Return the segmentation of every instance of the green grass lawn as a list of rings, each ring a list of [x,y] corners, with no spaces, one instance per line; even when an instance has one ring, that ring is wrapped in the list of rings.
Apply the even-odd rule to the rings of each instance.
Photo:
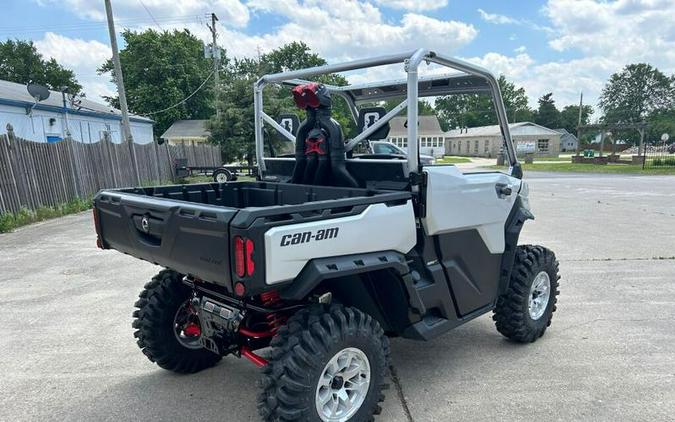
[[[454,156],[445,156],[442,158],[436,159],[436,163],[439,164],[450,164],[465,163],[469,163],[473,161],[468,157]]]
[[[563,162],[557,163],[535,163],[531,164],[522,164],[524,171],[562,172],[579,173],[593,173],[616,174],[631,174],[654,175],[675,175],[675,167],[667,167],[647,168],[643,170],[641,165],[609,164],[605,165],[583,164]],[[499,169],[506,168],[501,166],[490,166],[490,168]]]

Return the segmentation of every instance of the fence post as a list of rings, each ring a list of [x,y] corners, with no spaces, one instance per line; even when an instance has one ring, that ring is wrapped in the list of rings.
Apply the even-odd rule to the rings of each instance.
[[[10,181],[14,192],[14,201],[15,206],[10,210],[17,211],[22,207],[21,198],[19,187],[16,179],[13,162],[15,159],[15,154],[13,153],[12,138],[9,133],[13,133],[13,129],[10,123],[6,127],[7,131],[7,135],[4,136],[7,142],[7,163],[6,172],[9,177],[8,183]]]

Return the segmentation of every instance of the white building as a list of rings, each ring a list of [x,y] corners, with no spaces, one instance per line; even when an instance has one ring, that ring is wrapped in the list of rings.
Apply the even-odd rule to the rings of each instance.
[[[11,124],[17,137],[39,142],[56,142],[65,138],[67,131],[76,140],[85,143],[97,142],[103,138],[103,133],[107,131],[110,135],[113,142],[119,143],[121,139],[121,115],[120,111],[111,107],[82,98],[80,103],[76,108],[67,103],[67,107],[64,111],[62,93],[51,90],[49,98],[36,104],[24,85],[7,81],[0,80],[0,134],[6,133],[7,124]],[[135,142],[141,144],[153,142],[153,121],[147,118],[131,115],[130,120],[131,131]]]
[[[184,143],[203,143],[207,142],[210,136],[210,131],[208,128],[208,120],[177,120],[160,136],[170,145],[176,145]]]
[[[424,115],[418,117],[418,138],[420,145],[420,153],[437,157],[442,156],[446,154],[445,139],[446,134],[442,131],[438,120],[435,115]],[[390,122],[390,131],[387,140],[392,143],[402,148],[407,148],[408,143],[406,122],[407,118],[403,116],[399,116],[393,118]]]
[[[500,153],[503,142],[501,131],[498,125],[455,129],[445,133],[445,150],[448,155],[475,156],[494,158]],[[510,123],[510,133],[515,145],[522,144],[531,144],[537,156],[558,156],[560,151],[560,132],[529,122]]]

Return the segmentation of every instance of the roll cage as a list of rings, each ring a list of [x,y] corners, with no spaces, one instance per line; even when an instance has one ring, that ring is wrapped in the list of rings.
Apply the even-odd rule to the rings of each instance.
[[[372,125],[353,138],[346,141],[345,150],[350,151],[407,107],[407,138],[412,141],[407,143],[407,159],[409,172],[419,173],[419,142],[411,142],[417,138],[418,126],[418,98],[454,94],[484,93],[491,95],[495,107],[509,165],[509,174],[515,177],[522,178],[522,172],[510,134],[506,113],[497,79],[487,70],[479,66],[424,49],[416,51],[382,56],[297,70],[265,75],[254,84],[254,106],[256,154],[258,170],[261,177],[265,175],[263,124],[267,123],[284,137],[294,142],[296,137],[263,111],[263,90],[266,85],[274,83],[294,86],[307,83],[305,79],[321,75],[402,63],[407,74],[407,79],[341,86],[325,85],[332,94],[342,97],[347,102],[354,121],[358,119],[357,104],[404,96],[404,100]],[[433,63],[458,71],[457,73],[431,77],[418,77],[418,68],[422,62]]]

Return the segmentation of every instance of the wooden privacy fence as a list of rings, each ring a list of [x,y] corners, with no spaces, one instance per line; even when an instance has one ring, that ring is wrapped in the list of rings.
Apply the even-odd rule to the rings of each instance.
[[[89,198],[102,188],[137,186],[128,144],[115,144],[106,139],[96,143],[86,144],[69,139],[56,143],[33,142],[15,137],[12,127],[7,125],[7,134],[0,135],[0,212],[15,212],[23,208],[34,210],[42,206],[52,206],[64,203],[76,198]],[[169,146],[151,143],[143,145],[133,144],[138,165],[140,178],[143,184],[164,182],[173,179],[174,158],[187,158],[189,166],[218,166],[222,164],[219,146],[197,144]]]

